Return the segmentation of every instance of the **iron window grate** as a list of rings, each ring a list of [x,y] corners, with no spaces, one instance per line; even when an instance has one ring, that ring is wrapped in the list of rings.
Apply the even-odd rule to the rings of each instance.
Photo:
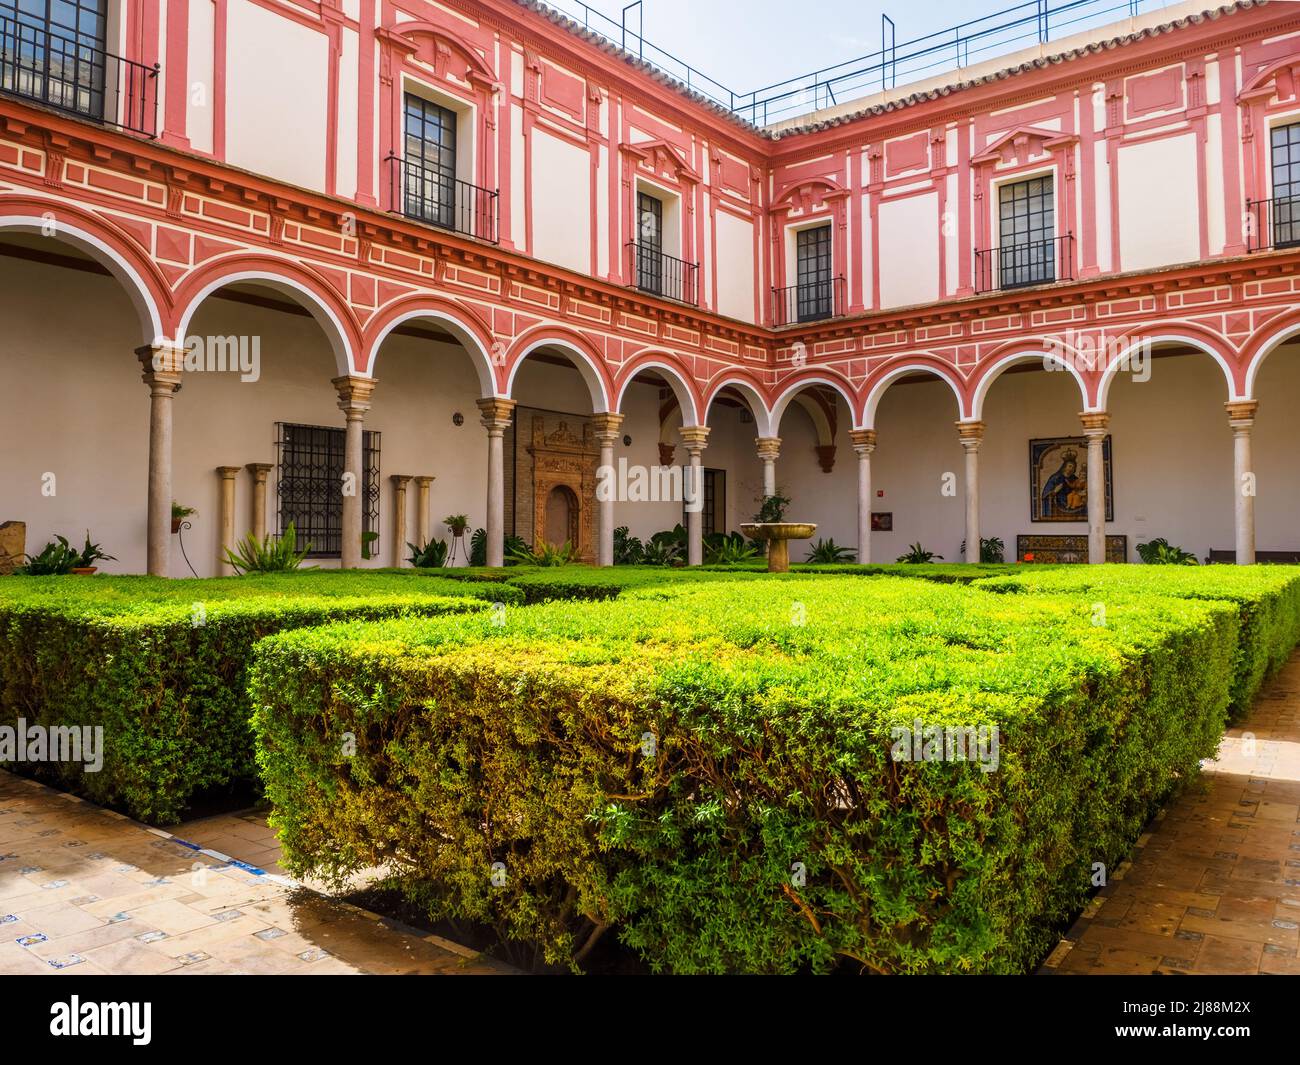
[[[277,482],[278,532],[282,535],[291,521],[295,527],[297,551],[310,549],[309,557],[336,558],[341,556],[342,538],[342,477],[344,470],[346,429],[277,422],[278,478]],[[380,477],[380,433],[366,430],[363,434],[363,531],[379,533]]]

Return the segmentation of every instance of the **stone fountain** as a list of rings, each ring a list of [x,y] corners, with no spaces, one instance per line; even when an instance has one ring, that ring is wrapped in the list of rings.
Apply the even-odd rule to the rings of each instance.
[[[789,540],[809,539],[816,533],[817,524],[789,522],[776,522],[774,523],[745,523],[740,526],[742,533],[751,539],[766,542],[768,546],[768,571],[774,573],[783,573],[789,571]]]

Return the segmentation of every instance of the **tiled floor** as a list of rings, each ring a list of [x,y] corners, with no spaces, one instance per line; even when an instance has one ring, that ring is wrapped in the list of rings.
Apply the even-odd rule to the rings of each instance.
[[[1167,808],[1139,843],[1130,862],[1123,864],[1044,965],[1045,972],[1101,974],[1128,973],[1300,974],[1300,681],[1299,652],[1274,681],[1265,688],[1245,722],[1227,732],[1217,761],[1206,765],[1203,780]]]
[[[160,973],[444,974],[505,972],[505,967],[403,926],[382,922],[356,908],[322,897],[279,874],[273,837],[262,820],[246,816],[215,818],[178,828],[173,838],[0,770],[0,974],[53,973],[145,974]]]

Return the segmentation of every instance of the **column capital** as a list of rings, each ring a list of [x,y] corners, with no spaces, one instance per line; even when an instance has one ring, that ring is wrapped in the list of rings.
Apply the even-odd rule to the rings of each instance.
[[[234,480],[240,471],[241,467],[235,466],[219,466],[214,469],[222,480]]]
[[[427,489],[436,478],[433,476],[415,476],[413,479],[420,488]]]
[[[684,444],[693,460],[707,447],[707,441],[710,431],[709,427],[701,426],[683,426],[678,430]]]
[[[247,463],[244,468],[252,475],[254,482],[260,484],[266,481],[270,472],[274,469],[274,464],[270,463]]]
[[[871,454],[877,443],[877,432],[873,429],[857,429],[849,432],[855,452],[860,456]]]
[[[757,437],[756,442],[756,450],[759,457],[765,460],[775,460],[779,458],[782,441],[780,437]]]
[[[674,462],[676,445],[662,441],[658,443],[659,459],[660,466],[671,466]]]
[[[503,434],[510,424],[513,411],[516,405],[515,401],[501,397],[477,399],[476,403],[480,411],[480,420],[483,427],[488,430],[489,434]]]
[[[955,423],[959,436],[960,441],[964,449],[968,451],[977,451],[981,445],[986,428],[986,423],[978,420],[960,421]]]
[[[620,430],[624,420],[624,416],[616,413],[603,413],[593,415],[591,420],[595,437],[602,444],[612,445],[617,442]]]
[[[342,376],[331,380],[339,397],[338,404],[339,409],[349,416],[359,417],[369,410],[371,397],[377,383],[375,379],[355,376]]]
[[[170,342],[157,342],[134,349],[142,368],[142,379],[151,389],[163,394],[169,395],[179,391],[184,365],[184,347]]]
[[[1107,432],[1111,415],[1107,412],[1080,412],[1080,417],[1085,436],[1102,436]]]
[[[392,474],[389,479],[398,491],[405,491],[409,483],[412,479],[412,475],[408,475]]]
[[[1226,402],[1224,406],[1228,414],[1230,426],[1235,429],[1246,429],[1251,427],[1258,408],[1258,401],[1252,400],[1237,400]]]

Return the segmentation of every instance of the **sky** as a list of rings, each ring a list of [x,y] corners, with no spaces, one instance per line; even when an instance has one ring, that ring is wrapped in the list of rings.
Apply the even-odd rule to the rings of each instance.
[[[1017,4],[1013,0],[798,0],[642,0],[644,38],[738,93],[747,93],[771,84],[877,51],[881,45],[881,13],[893,19],[899,43],[989,15]],[[1074,28],[1116,21],[1128,15],[1128,0],[1094,0],[1070,17],[1091,16],[1091,21]],[[622,7],[620,0],[587,0],[588,6],[612,19],[617,33]],[[581,19],[578,0],[547,0],[552,6]],[[1140,0],[1141,13],[1171,6],[1172,0]],[[629,27],[638,29],[638,14],[636,8],[628,13]],[[931,73],[954,66],[955,55]],[[1014,48],[995,48],[985,59]],[[857,96],[879,89],[879,85],[850,95]],[[1024,11],[1032,18],[1032,3]],[[1055,7],[1067,0],[1050,0]],[[1033,34],[1032,24],[1022,32]],[[914,79],[899,77],[899,84]],[[1065,36],[1065,28],[1052,36]]]

